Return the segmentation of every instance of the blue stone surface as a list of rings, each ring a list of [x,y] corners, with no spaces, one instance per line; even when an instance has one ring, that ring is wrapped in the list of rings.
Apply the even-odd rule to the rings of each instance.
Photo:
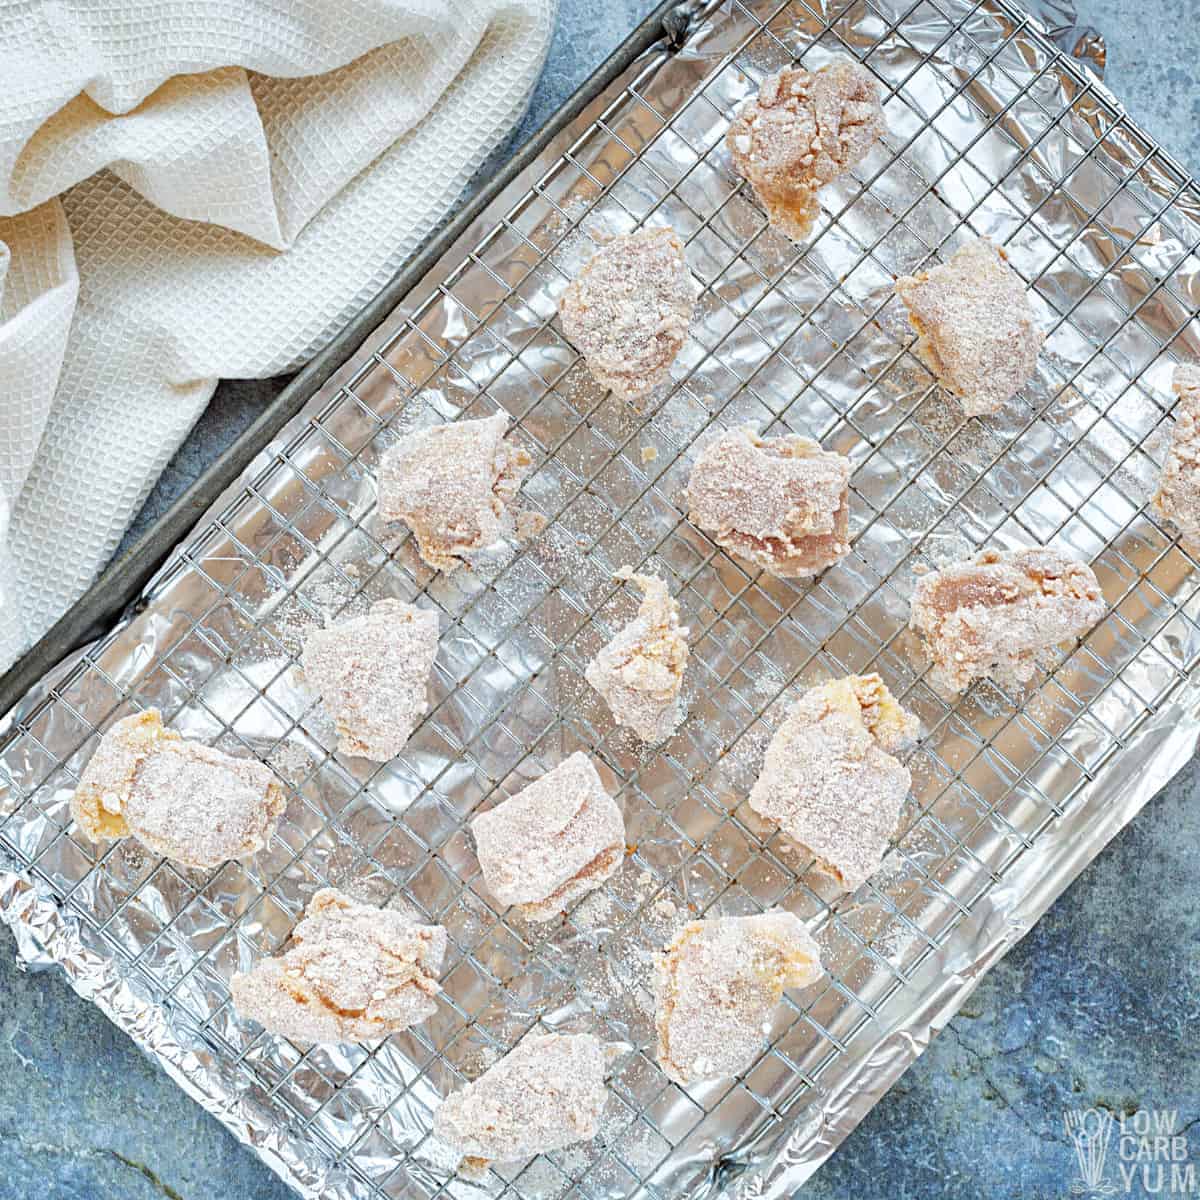
[[[996,1197],[1038,1200],[1067,1196],[1078,1165],[1063,1123],[1063,1108],[1101,1104],[1122,1113],[1173,1107],[1200,1160],[1200,1064],[1195,1037],[1200,1018],[1200,905],[1195,864],[1200,837],[1200,773],[1194,763],[1111,844],[1019,945],[990,973],[955,1019],[800,1194],[813,1200]],[[34,1198],[152,1200],[281,1200],[292,1193],[143,1056],[95,1008],[76,997],[55,973],[28,976],[16,971],[9,934],[0,930],[0,1200]],[[1080,0],[1081,17],[1104,32],[1109,48],[1108,82],[1133,115],[1190,170],[1200,169],[1200,32],[1194,0]],[[536,129],[652,5],[648,0],[564,1],[551,57],[523,129]],[[173,461],[139,523],[143,528],[219,453],[280,385],[244,382],[223,385],[205,418]],[[1128,1193],[1152,1194],[1154,1178]]]

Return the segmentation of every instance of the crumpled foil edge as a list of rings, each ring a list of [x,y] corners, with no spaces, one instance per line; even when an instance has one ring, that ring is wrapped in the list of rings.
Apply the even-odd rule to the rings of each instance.
[[[1024,6],[1041,25],[1044,36],[1070,57],[1086,65],[1099,79],[1103,79],[1106,67],[1107,49],[1103,35],[1093,25],[1080,25],[1075,0],[1023,0]]]
[[[12,930],[17,944],[17,962],[22,969],[36,971],[60,968],[67,982],[81,998],[94,1004],[184,1091],[304,1197],[350,1200],[355,1193],[341,1186],[345,1173],[330,1166],[326,1157],[272,1120],[242,1085],[241,1094],[222,1073],[218,1059],[198,1036],[189,1039],[187,1029],[171,1019],[170,1005],[152,1001],[141,982],[87,945],[86,933],[78,916],[63,909],[38,883],[19,870],[0,851],[0,920]]]

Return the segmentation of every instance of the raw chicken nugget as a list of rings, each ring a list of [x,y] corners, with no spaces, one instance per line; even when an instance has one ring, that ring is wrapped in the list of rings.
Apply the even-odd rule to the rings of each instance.
[[[469,1165],[476,1169],[491,1161],[513,1162],[596,1137],[607,1096],[604,1079],[608,1063],[606,1048],[591,1034],[527,1034],[512,1051],[476,1080],[445,1099],[434,1114],[433,1131],[439,1139],[470,1160]]]
[[[898,278],[895,290],[909,311],[909,320],[920,336],[915,350],[944,388],[960,398],[965,415],[974,416],[996,412],[1033,376],[1044,335],[1036,326],[1027,291],[1003,251],[984,238],[966,244],[946,263],[915,276]]]
[[[819,189],[839,178],[863,160],[886,130],[878,89],[870,73],[856,61],[839,60],[813,73],[800,68],[788,68],[765,78],[757,97],[743,105],[727,130],[726,141],[736,168],[751,184],[773,225],[794,241],[805,241],[819,217]]]
[[[961,692],[975,679],[986,676],[1023,682],[1033,677],[1040,653],[1070,638],[1080,636],[1104,616],[1107,609],[1096,575],[1089,566],[1056,549],[1039,548],[1010,551],[985,550],[965,564],[929,573],[918,580],[913,595],[910,626],[925,638],[933,663],[931,679],[949,692]]]
[[[910,772],[891,754],[916,737],[917,723],[896,701],[877,674],[845,677],[810,689],[795,703],[769,744],[761,772],[748,798],[751,809],[778,825],[789,840],[818,860],[818,866],[848,890],[854,890],[879,867],[911,785]]]
[[[436,1010],[437,981],[448,940],[443,927],[419,924],[400,912],[357,903],[333,887],[316,891],[293,932],[291,947],[281,956],[260,962],[248,973],[235,975],[230,988],[238,1015],[260,1022],[267,1030],[301,1043],[374,1043],[432,1016]]]
[[[595,254],[563,292],[559,307],[562,329],[569,340],[586,356],[589,371],[599,383],[627,401],[640,401],[664,379],[687,337],[697,297],[697,286],[686,264],[682,242],[671,228],[654,228],[616,237]]]
[[[380,516],[386,521],[403,521],[412,529],[422,560],[435,569],[452,571],[462,564],[465,555],[493,543],[501,536],[506,507],[515,496],[532,461],[528,453],[504,437],[509,419],[501,412],[490,417],[433,426],[407,436],[387,451],[381,462],[378,475]]]
[[[284,792],[267,766],[254,760],[233,757],[211,747],[188,740],[162,725],[159,711],[152,708],[119,720],[105,735],[85,769],[70,804],[75,822],[92,841],[113,840],[132,835],[152,852],[189,867],[212,868],[230,859],[250,857],[265,846],[286,806]]]
[[[341,752],[384,763],[398,754],[427,710],[427,681],[438,650],[438,621],[436,613],[388,597],[373,604],[366,616],[356,617],[310,633],[303,646],[302,667],[307,685],[321,696],[322,705],[335,720]]]
[[[1194,557],[1200,557],[1200,368],[1189,365],[1179,365],[1174,372],[1173,389],[1180,399],[1176,407],[1170,446],[1153,503],[1155,511],[1178,528],[1184,548]]]
[[[485,883],[500,905],[515,905],[531,921],[546,921],[562,911],[574,900],[599,886],[616,872],[624,856],[624,822],[619,808],[605,789],[591,760],[578,750],[556,767],[496,807],[473,818],[471,826]]]
[[[688,656],[687,629],[680,626],[678,603],[670,597],[666,583],[656,576],[635,574],[630,567],[623,567],[617,576],[635,583],[645,594],[636,617],[600,650],[585,671],[586,681],[604,697],[618,724],[629,727],[638,737],[651,744],[663,741],[678,726],[680,715],[679,697]]]
[[[689,519],[726,549],[779,577],[800,577],[818,574],[849,552],[849,517],[848,488],[853,466],[845,456],[823,450],[818,443],[797,434],[764,439],[748,426],[730,430],[704,446],[691,472],[685,496]]]
[[[805,988],[823,975],[818,948],[803,924],[790,912],[776,909],[762,915],[698,920],[685,925],[657,962],[655,988],[658,1061],[668,1077],[680,1084],[737,1075],[752,1064],[764,1046],[764,1033],[785,988]]]

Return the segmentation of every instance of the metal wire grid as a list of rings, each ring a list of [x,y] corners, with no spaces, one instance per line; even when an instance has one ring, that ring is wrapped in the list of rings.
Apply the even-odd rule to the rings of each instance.
[[[599,1143],[491,1175],[493,1194],[669,1195],[738,1170],[748,1144],[767,1149],[925,960],[1189,674],[1198,647],[1194,566],[1144,509],[1154,466],[1144,446],[1163,420],[1162,391],[1138,380],[1159,358],[1195,354],[1188,266],[1200,242],[1192,185],[1001,3],[864,1],[823,16],[804,4],[725,4],[679,58],[647,64],[456,266],[409,302],[404,321],[163,576],[143,617],[85,657],[16,726],[5,748],[4,844],[75,912],[102,945],[292,1137],[318,1146],[347,1194],[434,1196],[462,1190],[423,1159],[432,1104],[540,1019],[648,1044],[649,1016],[634,1002],[603,1007],[608,992],[644,993],[644,958],[663,941],[653,913],[663,897],[694,912],[755,912],[780,902],[809,921],[822,945],[829,979],[783,1007],[769,1050],[743,1080],[681,1092],[638,1049],[621,1068]],[[849,902],[824,887],[743,804],[759,752],[795,689],[834,675],[877,668],[923,721],[913,801],[885,868]],[[239,1027],[228,1005],[228,975],[283,942],[311,890],[330,882],[410,903],[450,931],[444,1008],[435,1020],[378,1048],[297,1048]],[[66,802],[98,732],[134,705],[155,702],[182,731],[268,759],[294,791],[293,807],[264,855],[208,874],[184,871],[121,844],[99,854],[69,834]],[[991,542],[1068,544],[1093,561],[1114,611],[1028,698],[982,687],[952,707],[932,693],[904,624],[914,565]],[[743,421],[813,436],[854,458],[854,554],[811,586],[750,575],[683,521],[676,500],[696,438]],[[523,495],[550,522],[546,535],[465,575],[435,576],[373,519],[370,471],[398,423],[507,411],[540,464]],[[890,146],[843,187],[806,252],[776,238],[724,159],[719,137],[736,104],[783,62],[819,66],[831,52],[853,53],[876,73],[887,100]],[[621,793],[633,853],[608,891],[601,940],[579,912],[548,933],[510,920],[482,889],[462,820],[581,747]],[[982,423],[953,419],[896,322],[889,281],[950,249],[970,230],[1001,239],[1050,316],[1041,377],[1015,411]],[[704,288],[699,319],[669,394],[637,414],[597,390],[553,323],[553,298],[593,246],[588,235],[652,222],[675,225]],[[292,687],[298,612],[340,613],[386,593],[436,606],[444,616],[433,709],[401,758],[384,767],[337,759],[318,711]],[[667,574],[691,628],[690,719],[659,754],[640,754],[581,683],[583,667],[632,607],[610,574],[626,562]],[[129,655],[139,638],[159,650],[152,659]]]

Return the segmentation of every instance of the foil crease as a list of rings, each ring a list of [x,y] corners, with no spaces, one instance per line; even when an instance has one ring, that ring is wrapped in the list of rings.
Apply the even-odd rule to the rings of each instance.
[[[1086,64],[1100,78],[1104,78],[1107,50],[1103,35],[1092,26],[1079,24],[1077,9],[1073,0],[1030,0],[1027,6],[1032,14],[1040,20],[1045,28],[1046,36],[1066,53]]]
[[[452,247],[362,349],[204,517],[118,629],[56,667],[0,726],[0,911],[28,968],[55,968],[303,1196],[339,1200],[656,1195],[786,1197],[807,1180],[953,1015],[973,988],[1111,838],[1193,755],[1200,732],[1196,568],[1147,508],[1167,432],[1172,362],[1200,359],[1193,314],[1200,305],[1200,194],[1123,114],[1096,77],[1057,53],[1081,43],[1067,4],[1039,5],[1046,27],[1004,0],[820,5],[765,3],[684,5],[666,41],[594,102]],[[836,673],[877,668],[922,720],[912,798],[882,870],[853,896],[839,896],[745,810],[766,739],[799,689]],[[298,1048],[239,1021],[229,1005],[228,978],[283,945],[310,894],[325,883],[444,922],[452,938],[438,1017],[377,1047]],[[292,797],[276,838],[256,859],[208,873],[175,869],[126,842],[98,850],[70,828],[70,794],[104,727],[151,703],[183,734],[268,761]],[[1023,693],[983,685],[951,704],[926,687],[921,647],[903,630],[915,567],[1032,539],[1064,545],[1095,564],[1114,614],[1080,646],[1065,648]],[[748,913],[777,904],[801,915],[820,943],[829,979],[784,1001],[766,1053],[740,1081],[680,1091],[656,1070],[647,986],[654,954],[679,922],[700,913]],[[749,576],[679,518],[677,496],[695,446],[715,430],[747,422],[817,438],[855,457],[853,554],[810,585]],[[720,139],[731,113],[769,71],[799,55],[815,67],[847,49],[868,58],[889,88],[890,149],[827,191],[823,223],[804,254],[771,232],[725,158]],[[538,1024],[628,1043],[599,1139],[470,1184],[451,1177],[428,1137],[432,1108]],[[582,746],[593,750],[625,809],[631,855],[614,879],[557,925],[538,931],[488,907],[463,820]],[[964,423],[908,351],[913,335],[892,297],[892,278],[942,256],[972,232],[996,237],[1034,288],[1048,338],[1036,381],[996,417]],[[604,395],[554,328],[557,294],[602,238],[645,221],[676,224],[705,293],[671,390],[639,412]],[[452,577],[429,573],[404,535],[374,519],[374,467],[401,430],[502,409],[537,462],[522,492],[527,528]],[[383,769],[335,754],[336,733],[292,671],[305,631],[388,594],[436,608],[443,622],[431,712],[398,759]],[[686,723],[657,754],[643,755],[580,682],[586,661],[634,611],[612,574],[628,561],[663,573],[693,634]]]

